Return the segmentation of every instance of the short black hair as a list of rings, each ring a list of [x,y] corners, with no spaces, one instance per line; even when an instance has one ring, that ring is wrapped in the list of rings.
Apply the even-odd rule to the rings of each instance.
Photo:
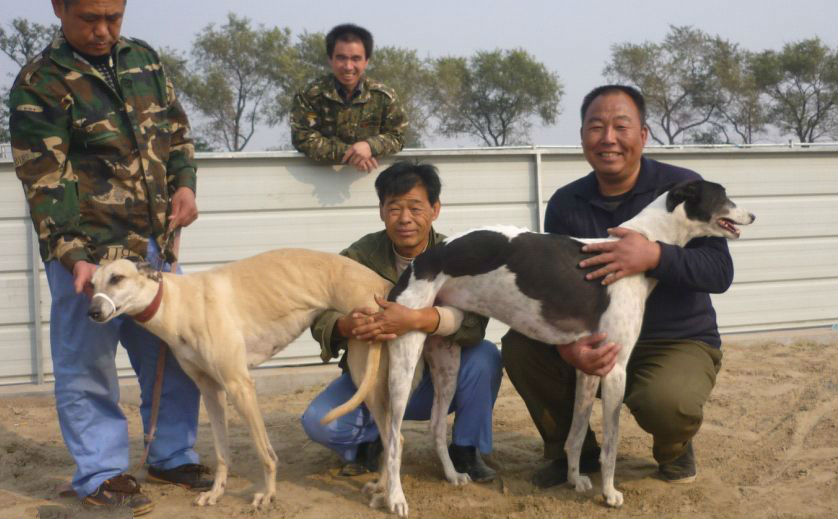
[[[405,194],[418,185],[425,188],[430,204],[436,204],[439,199],[441,184],[437,168],[430,164],[411,161],[398,161],[380,173],[375,182],[375,188],[381,205],[383,205],[386,198]]]
[[[590,91],[584,98],[581,107],[581,119],[584,124],[586,114],[591,104],[598,97],[610,93],[617,92],[621,92],[629,96],[635,104],[640,116],[642,125],[646,127],[646,105],[645,98],[639,90],[631,86],[618,84],[610,84],[597,87]]]
[[[372,56],[373,50],[373,38],[371,33],[362,27],[352,24],[343,24],[333,27],[326,36],[326,45],[327,57],[331,59],[333,55],[335,45],[337,41],[350,42],[357,41],[361,41],[365,50],[365,58],[368,59]]]

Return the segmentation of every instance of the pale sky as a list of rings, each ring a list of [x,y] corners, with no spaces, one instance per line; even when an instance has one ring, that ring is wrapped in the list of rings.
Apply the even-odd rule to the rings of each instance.
[[[688,25],[731,40],[750,50],[779,49],[786,43],[817,36],[834,48],[838,43],[838,0],[705,0],[697,1],[649,0],[588,2],[518,0],[509,2],[438,0],[415,2],[357,0],[352,2],[309,0],[129,0],[122,34],[142,38],[156,47],[168,46],[187,51],[195,34],[209,23],[223,24],[229,11],[268,26],[289,27],[295,36],[305,30],[325,32],[338,23],[351,22],[367,27],[374,35],[376,44],[400,46],[415,49],[421,57],[468,56],[477,50],[522,47],[560,76],[565,92],[561,102],[562,112],[557,123],[549,128],[533,127],[531,142],[541,145],[578,145],[578,108],[585,93],[605,81],[602,74],[612,44],[626,42],[661,41],[671,25]],[[48,1],[0,0],[0,22],[4,26],[18,16],[44,24],[57,22]],[[289,137],[285,126],[262,129],[246,150],[253,151],[277,146]],[[473,138],[446,139],[426,137],[428,146],[466,146],[478,144]],[[0,60],[0,85],[9,85],[17,66],[3,56]]]

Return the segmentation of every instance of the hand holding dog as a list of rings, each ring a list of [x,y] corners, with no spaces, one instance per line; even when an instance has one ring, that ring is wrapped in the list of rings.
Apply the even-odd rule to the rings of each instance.
[[[195,193],[190,187],[179,187],[171,198],[171,213],[169,217],[169,232],[179,227],[186,227],[195,221],[198,216],[198,211],[196,202]]]
[[[606,333],[595,333],[595,334],[583,337],[572,343],[556,345],[557,351],[564,360],[576,368],[589,375],[604,376],[615,366],[621,345],[611,342],[596,346],[606,339]]]
[[[582,252],[596,252],[600,253],[579,263],[580,268],[605,264],[605,266],[587,274],[586,279],[591,280],[603,277],[602,284],[608,285],[622,278],[650,270],[658,266],[661,253],[660,245],[654,241],[650,241],[643,235],[635,231],[620,227],[607,229],[610,235],[619,239],[615,241],[611,241],[587,244],[582,248]]]
[[[425,333],[433,333],[439,325],[439,314],[434,307],[419,309],[412,309],[397,303],[388,301],[384,298],[376,295],[375,300],[382,309],[371,316],[371,321],[353,329],[351,334],[354,338],[362,340],[387,341],[392,340],[411,331],[421,331]]]

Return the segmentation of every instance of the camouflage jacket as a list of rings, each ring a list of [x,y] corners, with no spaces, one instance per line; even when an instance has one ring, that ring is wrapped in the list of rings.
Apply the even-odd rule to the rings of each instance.
[[[396,260],[392,242],[384,231],[378,231],[364,236],[339,253],[360,263],[374,271],[384,278],[395,284],[398,278],[396,270]],[[321,359],[325,362],[340,355],[341,350],[345,350],[348,342],[346,338],[333,337],[333,332],[337,321],[343,314],[333,310],[327,310],[318,317],[311,326],[312,335],[321,345]],[[488,318],[466,311],[462,323],[458,331],[449,338],[462,347],[474,346],[484,338]],[[445,236],[431,230],[428,248],[444,241]],[[345,357],[340,360],[341,367],[345,369]]]
[[[60,33],[47,48],[20,71],[10,93],[10,127],[12,152],[18,177],[22,181],[32,220],[39,238],[41,258],[45,261],[57,259],[71,271],[75,263],[81,260],[97,263],[130,256],[145,257],[148,237],[154,237],[161,246],[171,196],[177,188],[184,186],[196,190],[196,167],[187,118],[153,50],[140,40],[120,38],[112,52],[120,92],[114,91],[99,72],[70,48]]]
[[[378,82],[364,77],[360,85],[360,92],[349,103],[345,102],[337,92],[334,76],[329,74],[310,83],[295,96],[290,119],[292,143],[297,150],[318,161],[340,162],[350,145],[363,140],[368,142],[375,158],[400,152],[404,145],[404,134],[407,124],[407,118],[393,90]]]

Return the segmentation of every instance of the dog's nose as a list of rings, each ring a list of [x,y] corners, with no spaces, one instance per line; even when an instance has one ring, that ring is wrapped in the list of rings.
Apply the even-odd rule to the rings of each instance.
[[[97,321],[101,320],[102,316],[102,313],[100,309],[91,307],[88,311],[88,317],[93,320]]]
[[[756,217],[753,213],[749,213],[750,221],[752,224],[755,221]]]

